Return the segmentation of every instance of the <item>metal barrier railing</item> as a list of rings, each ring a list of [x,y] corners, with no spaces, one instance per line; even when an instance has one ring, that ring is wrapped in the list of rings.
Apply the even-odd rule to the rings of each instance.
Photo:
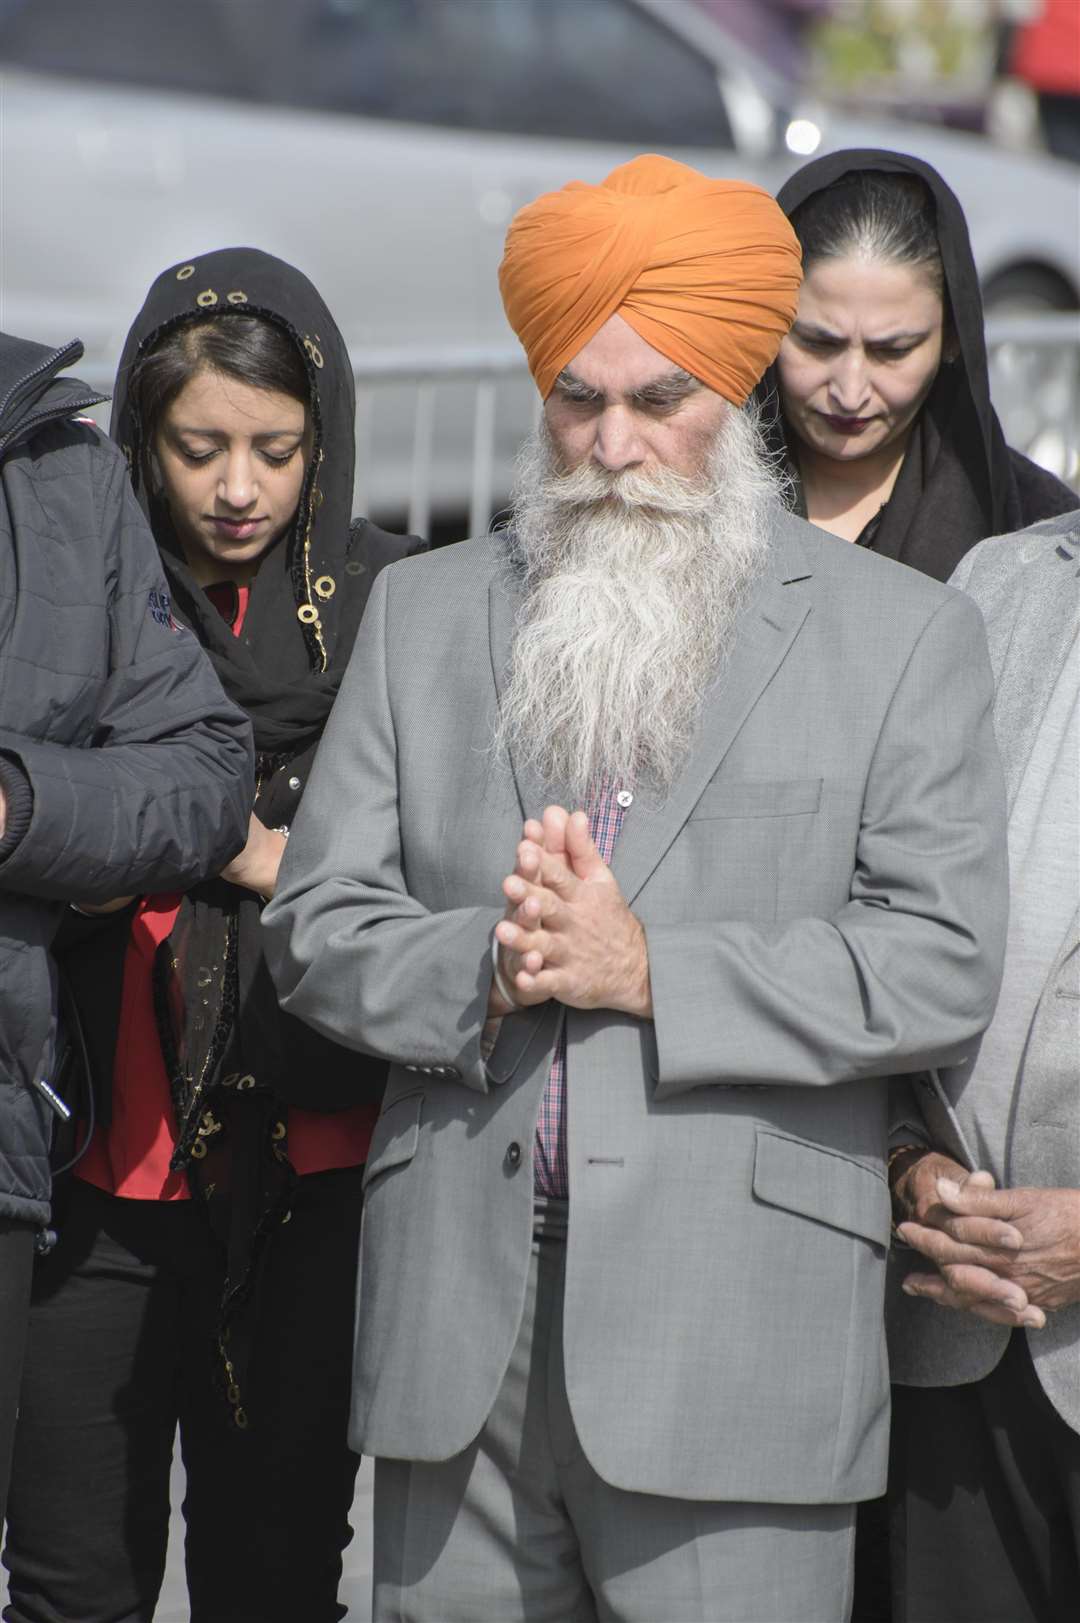
[[[406,349],[367,350],[352,352],[357,388],[357,469],[356,498],[358,511],[368,511],[368,471],[374,464],[374,424],[376,399],[381,387],[415,387],[407,497],[407,529],[413,533],[427,535],[432,511],[432,478],[436,391],[443,384],[469,385],[474,390],[470,458],[468,534],[477,535],[487,531],[498,495],[505,495],[507,484],[497,485],[496,412],[498,387],[510,381],[524,387],[529,375],[520,347],[508,344],[484,346],[449,346],[427,353]],[[532,411],[533,420],[540,413],[537,399]]]
[[[409,531],[427,535],[433,514],[468,513],[468,535],[483,534],[510,489],[513,456],[523,436],[538,417],[540,406],[519,347],[510,342],[420,349],[405,348],[357,349],[352,352],[357,388],[357,468],[355,497],[356,511],[400,515],[404,510]],[[1008,441],[1080,489],[1080,312],[994,316],[986,325],[993,395]],[[77,369],[87,382],[105,390],[112,384],[105,367],[90,365]],[[440,426],[437,407],[450,398],[450,421]]]

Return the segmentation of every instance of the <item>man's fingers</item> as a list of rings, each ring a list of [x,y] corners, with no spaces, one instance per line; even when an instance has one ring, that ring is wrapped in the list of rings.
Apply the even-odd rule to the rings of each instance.
[[[937,1192],[941,1203],[958,1215],[992,1217],[1006,1222],[1019,1215],[1019,1204],[1015,1197],[1015,1191],[1008,1189],[988,1189],[982,1183],[976,1184],[971,1176],[962,1185],[950,1178],[942,1177],[937,1180]]]
[[[1045,1314],[1033,1304],[1019,1312],[1006,1308],[994,1303],[974,1302],[969,1309],[974,1315],[990,1323],[1004,1325],[1014,1328],[1042,1329],[1046,1326]]]
[[[566,856],[558,854],[553,855],[545,850],[542,854],[538,878],[540,884],[549,889],[559,897],[566,900],[572,896],[580,881],[568,865]]]
[[[563,807],[556,805],[550,805],[544,809],[542,824],[542,843],[546,851],[553,856],[566,855],[566,831],[569,815]]]
[[[962,1187],[970,1189],[977,1188],[993,1190],[996,1186],[994,1177],[988,1170],[980,1169],[971,1172]]]
[[[906,1294],[933,1301],[941,1307],[970,1312],[990,1322],[1016,1327],[1043,1328],[1046,1316],[1027,1297],[1020,1287],[982,1268],[962,1266],[948,1269],[946,1274],[909,1274],[902,1287]]]
[[[543,843],[526,838],[517,845],[515,874],[528,882],[534,882],[538,879],[543,855]]]
[[[1003,1279],[990,1270],[977,1265],[959,1264],[947,1267],[942,1276],[948,1287],[969,1306],[977,1302],[1009,1309],[1019,1314],[1024,1312],[1030,1305],[1025,1290],[1014,1281]]]
[[[525,928],[533,928],[541,921],[554,919],[562,905],[556,894],[545,886],[529,884],[516,873],[504,879],[502,889],[510,905],[507,916],[513,921]]]
[[[606,873],[607,867],[597,848],[590,831],[588,816],[582,811],[576,811],[571,815],[566,826],[566,850],[574,871],[580,879],[586,879],[600,872]]]
[[[943,1220],[939,1227],[959,1244],[1015,1252],[1021,1250],[1024,1243],[1022,1233],[1012,1225],[994,1218],[952,1216]]]
[[[536,974],[524,971],[516,975],[514,981],[516,993],[523,1004],[529,1006],[557,998],[563,989],[563,980],[557,971],[546,967]]]
[[[941,1268],[953,1266],[972,1265],[998,1272],[1012,1265],[1016,1252],[960,1243],[941,1229],[909,1221],[899,1224],[897,1232],[908,1245],[928,1258]]]
[[[551,935],[542,927],[531,929],[525,928],[511,919],[502,919],[496,927],[495,934],[498,941],[507,951],[523,959],[532,954],[539,954],[541,962],[546,964],[551,958],[553,949],[557,957],[558,948]],[[532,966],[534,970],[541,965],[537,963]]]
[[[532,930],[540,927],[545,920],[552,918],[560,904],[551,892],[544,889],[539,889],[529,893],[512,915],[512,920],[526,930]]]

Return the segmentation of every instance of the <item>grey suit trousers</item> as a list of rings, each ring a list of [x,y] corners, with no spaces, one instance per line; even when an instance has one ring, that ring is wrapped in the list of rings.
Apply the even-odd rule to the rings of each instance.
[[[846,1623],[851,1605],[854,1506],[711,1503],[622,1491],[605,1484],[585,1459],[566,1397],[562,1349],[565,1243],[557,1215],[536,1229],[523,1324],[496,1403],[479,1437],[463,1452],[444,1462],[376,1461],[374,1623],[755,1623]]]

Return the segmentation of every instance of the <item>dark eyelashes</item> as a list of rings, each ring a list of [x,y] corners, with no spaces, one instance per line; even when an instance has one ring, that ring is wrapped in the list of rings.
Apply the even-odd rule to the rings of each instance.
[[[284,454],[274,454],[264,450],[257,453],[265,463],[272,467],[283,467],[293,460],[301,446],[297,446]],[[219,453],[216,448],[205,452],[195,452],[180,445],[179,450],[184,460],[192,465],[203,465]]]

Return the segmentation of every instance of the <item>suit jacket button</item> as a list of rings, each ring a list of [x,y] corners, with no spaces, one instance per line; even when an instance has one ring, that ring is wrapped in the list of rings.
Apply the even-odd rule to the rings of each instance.
[[[516,1141],[512,1141],[507,1148],[505,1159],[507,1164],[511,1169],[515,1169],[520,1165],[522,1152],[520,1144]]]

